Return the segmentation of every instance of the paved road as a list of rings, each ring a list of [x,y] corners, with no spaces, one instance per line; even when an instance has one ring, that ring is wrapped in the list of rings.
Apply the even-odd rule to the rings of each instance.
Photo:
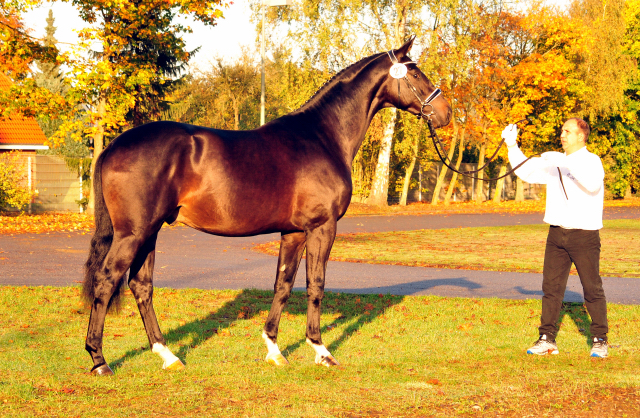
[[[233,289],[250,288],[271,289],[275,278],[276,258],[252,251],[253,245],[280,239],[278,234],[241,238],[227,238],[208,235],[186,227],[177,227],[162,230],[158,239],[155,275],[155,284],[160,287],[216,289],[225,288]],[[356,293],[388,293],[400,295],[432,295],[474,297],[492,297],[516,299],[541,298],[541,274],[492,272],[364,264],[331,261],[327,270],[327,290]],[[82,277],[82,266],[86,257],[90,236],[77,233],[53,233],[40,235],[30,234],[0,237],[0,285],[57,285],[62,286],[78,283]],[[338,222],[338,233],[344,233],[505,225],[530,224],[542,223],[542,214],[453,214],[448,215],[396,216],[369,216],[346,218]],[[629,304],[640,304],[640,279],[626,278],[604,278],[605,291],[610,302]],[[616,208],[605,210],[605,219],[624,218],[640,218],[640,208]],[[582,301],[582,290],[577,277],[571,276],[565,296],[566,301]],[[295,289],[302,290],[305,282],[302,272]],[[299,271],[304,272],[304,260]]]

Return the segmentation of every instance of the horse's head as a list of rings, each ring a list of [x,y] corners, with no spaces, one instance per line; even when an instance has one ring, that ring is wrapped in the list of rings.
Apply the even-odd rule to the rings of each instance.
[[[446,126],[450,121],[452,114],[451,106],[441,93],[411,59],[408,55],[416,36],[412,36],[407,42],[398,49],[387,52],[382,58],[388,65],[389,70],[384,84],[385,98],[385,107],[394,106],[418,116],[429,117],[436,128]]]

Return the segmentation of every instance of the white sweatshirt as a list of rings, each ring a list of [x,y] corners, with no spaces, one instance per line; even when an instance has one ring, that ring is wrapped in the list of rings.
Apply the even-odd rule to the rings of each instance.
[[[547,184],[546,208],[544,222],[569,229],[600,230],[603,226],[602,221],[604,193],[604,170],[600,158],[587,150],[586,146],[569,155],[558,153],[553,153],[553,163],[543,158],[533,158],[515,171],[516,175],[526,183]],[[527,159],[517,145],[509,148],[508,157],[512,167],[516,166]],[[558,168],[562,174],[562,180],[566,193],[566,197],[561,183]]]

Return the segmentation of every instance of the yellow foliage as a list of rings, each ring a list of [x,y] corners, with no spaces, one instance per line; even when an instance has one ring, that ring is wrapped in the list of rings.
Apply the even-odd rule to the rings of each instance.
[[[16,152],[0,153],[0,208],[15,207],[13,208],[21,209],[28,204],[36,193],[29,189],[27,182],[27,174],[24,165],[19,162],[20,154]]]

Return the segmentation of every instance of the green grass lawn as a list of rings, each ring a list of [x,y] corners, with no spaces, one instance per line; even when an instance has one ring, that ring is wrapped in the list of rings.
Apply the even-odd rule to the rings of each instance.
[[[429,267],[497,271],[530,272],[542,273],[542,269],[548,225],[522,225],[516,226],[458,228],[434,230],[398,231],[379,233],[365,233],[338,235],[330,255],[333,260]],[[600,268],[602,276],[625,277],[640,277],[640,219],[604,220],[604,227],[600,232],[602,248],[601,253]],[[260,251],[276,255],[279,248],[279,242],[273,242],[256,247]],[[577,274],[574,267],[572,273]]]
[[[566,304],[558,340],[560,355],[542,357],[525,355],[525,350],[536,340],[541,302],[534,300],[475,299],[378,295],[327,294],[323,304],[322,329],[325,343],[342,365],[331,369],[313,365],[314,351],[304,343],[306,303],[303,293],[295,292],[283,316],[278,344],[292,365],[280,369],[263,362],[266,351],[260,335],[271,300],[271,292],[254,290],[220,291],[155,289],[156,310],[170,348],[188,365],[182,372],[161,371],[161,359],[151,352],[132,296],[125,297],[122,312],[107,316],[104,344],[105,355],[116,374],[112,378],[88,375],[92,363],[83,346],[89,314],[80,302],[79,287],[18,287],[0,286],[0,416],[118,417],[123,416],[324,417],[511,416],[638,416],[640,412],[640,332],[640,307],[609,304],[611,356],[605,360],[588,358],[588,318],[581,304]]]

